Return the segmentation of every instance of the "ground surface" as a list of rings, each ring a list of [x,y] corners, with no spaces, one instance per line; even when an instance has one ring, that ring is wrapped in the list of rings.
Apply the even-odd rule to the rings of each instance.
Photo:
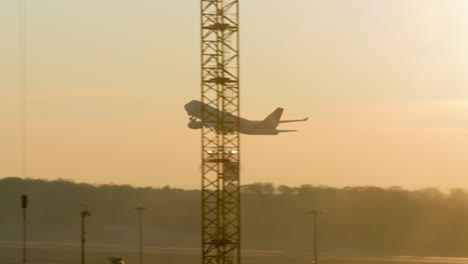
[[[468,264],[468,258],[447,258],[425,257],[381,256],[321,256],[318,263],[331,264],[375,264],[379,263],[398,264],[436,263],[441,264],[459,264],[464,263]],[[78,244],[53,244],[31,243],[28,246],[28,256],[27,263],[36,264],[76,264],[80,263],[80,248]],[[199,249],[193,248],[156,248],[146,247],[144,254],[144,264],[200,264],[200,260]],[[245,250],[243,254],[242,264],[312,264],[312,255],[304,253],[283,252],[277,251],[267,251]],[[138,264],[138,252],[136,247],[119,246],[99,245],[89,244],[86,248],[86,264],[100,264],[109,263],[106,259],[110,256],[118,256],[124,258],[127,264]],[[0,242],[0,264],[19,264],[21,261],[21,245],[14,243]]]

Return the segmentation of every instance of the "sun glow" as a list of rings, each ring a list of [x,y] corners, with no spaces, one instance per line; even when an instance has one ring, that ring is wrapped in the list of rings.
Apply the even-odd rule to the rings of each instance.
[[[459,101],[459,105],[463,107],[468,108],[468,99],[464,100]]]
[[[468,99],[462,99],[458,100],[454,100],[445,102],[444,104],[450,107],[457,108],[459,109],[460,108],[468,109]]]

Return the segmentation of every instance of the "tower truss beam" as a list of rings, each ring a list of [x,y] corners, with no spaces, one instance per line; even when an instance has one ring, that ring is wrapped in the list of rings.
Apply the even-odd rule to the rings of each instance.
[[[203,103],[220,110],[215,113],[204,108],[202,113],[202,264],[240,264],[240,179],[239,175],[240,151],[239,124],[239,118],[232,119],[232,116],[240,117],[239,110],[240,105],[239,93],[239,0],[201,0],[201,95]],[[212,122],[217,121],[215,126],[208,126],[208,122]],[[222,112],[232,114],[228,116]]]

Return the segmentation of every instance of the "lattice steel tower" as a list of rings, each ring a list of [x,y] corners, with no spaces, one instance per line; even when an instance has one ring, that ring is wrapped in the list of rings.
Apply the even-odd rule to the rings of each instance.
[[[203,264],[223,264],[240,263],[240,185],[239,172],[240,150],[239,123],[239,15],[239,0],[201,0],[201,45],[202,79],[201,90],[202,102],[222,111],[211,111],[204,106],[202,113],[202,254]]]

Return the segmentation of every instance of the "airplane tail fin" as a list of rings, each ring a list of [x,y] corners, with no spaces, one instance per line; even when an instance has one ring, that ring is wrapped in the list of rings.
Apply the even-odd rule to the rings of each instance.
[[[284,109],[279,107],[268,116],[260,123],[260,126],[266,128],[275,128],[277,127],[279,123],[284,110]]]

